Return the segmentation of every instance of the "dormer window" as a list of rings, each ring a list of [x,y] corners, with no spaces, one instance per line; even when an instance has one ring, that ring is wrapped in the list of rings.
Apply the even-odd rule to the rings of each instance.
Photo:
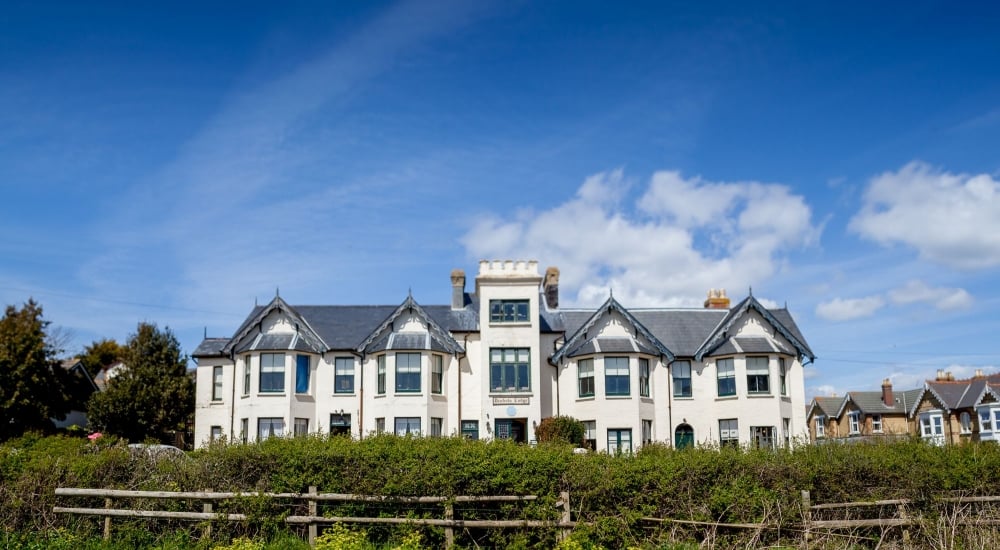
[[[490,323],[529,323],[529,300],[524,299],[522,300],[490,300]]]

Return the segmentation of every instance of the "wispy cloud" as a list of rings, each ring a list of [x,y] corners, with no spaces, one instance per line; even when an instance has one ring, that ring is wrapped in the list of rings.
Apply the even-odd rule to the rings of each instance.
[[[972,296],[965,290],[961,288],[931,287],[919,280],[910,280],[904,286],[888,291],[889,299],[896,304],[927,303],[940,310],[966,309],[972,305]]]
[[[628,200],[631,190],[639,185],[626,178],[622,170],[587,177],[572,199],[544,211],[524,211],[513,219],[487,213],[461,239],[472,257],[540,257],[562,268],[561,286],[568,294],[567,303],[596,304],[606,298],[610,290],[628,304],[684,306],[698,305],[707,288],[745,288],[774,274],[785,252],[813,244],[820,232],[811,222],[811,210],[802,197],[783,185],[754,182],[710,182],[697,177],[686,179],[675,171],[656,172],[633,204]]]
[[[960,269],[988,268],[1000,265],[1000,198],[1000,182],[987,174],[955,174],[937,169],[921,162],[913,162],[894,172],[886,172],[872,179],[864,194],[862,209],[850,220],[849,229],[882,245],[902,244],[917,250],[921,258]]]
[[[859,298],[835,298],[829,301],[819,303],[816,307],[815,313],[819,317],[826,320],[838,322],[854,320],[872,316],[885,305],[885,300],[880,296],[870,296]]]

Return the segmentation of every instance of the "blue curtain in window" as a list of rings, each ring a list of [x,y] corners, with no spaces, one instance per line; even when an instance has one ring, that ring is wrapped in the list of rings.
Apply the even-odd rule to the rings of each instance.
[[[298,355],[296,363],[296,393],[307,393],[309,386],[309,357],[305,355]]]

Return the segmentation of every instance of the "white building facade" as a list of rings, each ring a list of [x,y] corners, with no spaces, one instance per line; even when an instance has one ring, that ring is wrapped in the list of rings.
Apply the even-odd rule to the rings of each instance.
[[[585,422],[588,446],[600,451],[632,451],[647,443],[781,446],[806,437],[803,362],[815,359],[791,316],[783,309],[768,310],[751,296],[731,308],[723,293],[711,293],[704,309],[627,309],[611,297],[597,310],[558,308],[558,270],[550,267],[542,278],[535,261],[480,261],[474,292],[466,292],[464,272],[452,271],[452,304],[421,307],[410,295],[398,306],[290,306],[278,296],[265,306],[257,306],[231,338],[206,338],[193,355],[198,364],[195,439],[198,446],[219,437],[248,442],[272,436],[314,433],[345,434],[358,438],[384,432],[433,436],[460,435],[471,438],[503,438],[532,443],[536,425],[544,418],[563,414]]]

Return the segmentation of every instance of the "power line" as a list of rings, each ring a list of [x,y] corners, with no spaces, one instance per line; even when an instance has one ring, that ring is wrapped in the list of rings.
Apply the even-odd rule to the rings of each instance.
[[[109,298],[100,298],[34,289],[30,289],[14,287],[0,286],[0,290],[4,290],[27,293],[32,296],[44,296],[64,298],[74,300],[123,305],[165,310],[181,311],[185,312],[218,315],[233,315],[233,312],[224,312],[205,310],[158,304],[154,304]]]

